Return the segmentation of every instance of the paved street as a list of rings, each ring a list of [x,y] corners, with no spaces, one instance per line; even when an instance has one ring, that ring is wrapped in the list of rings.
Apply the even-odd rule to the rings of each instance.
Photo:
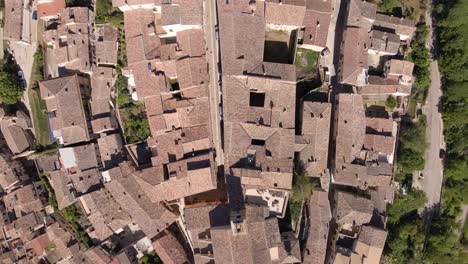
[[[426,194],[428,200],[426,206],[429,208],[435,208],[435,212],[438,213],[438,207],[440,202],[443,179],[443,166],[442,161],[439,157],[439,152],[442,147],[444,147],[442,118],[439,109],[439,101],[442,95],[441,87],[440,74],[437,61],[431,59],[430,68],[430,74],[431,84],[425,106],[423,108],[423,112],[427,118],[427,124],[426,139],[429,145],[430,144],[425,155],[425,167],[423,171],[424,178],[418,180],[420,185]],[[431,28],[428,40],[427,45],[431,50],[433,49],[432,38],[432,20],[428,12],[426,16],[426,22]]]
[[[24,5],[23,14],[22,41],[15,42],[11,41],[9,45],[10,50],[13,54],[15,58],[16,62],[20,67],[23,72],[26,83],[28,88],[31,86],[30,82],[32,71],[33,64],[34,60],[34,54],[36,50],[37,46],[37,20],[32,20],[32,10],[34,10],[34,6],[28,6],[29,2],[28,0],[23,0],[23,7]],[[30,106],[29,100],[27,92],[25,92],[22,100],[29,111],[31,111]]]
[[[216,153],[216,162],[217,166],[223,165],[224,163],[223,153],[221,140],[220,113],[220,97],[218,79],[218,50],[217,41],[215,35],[215,25],[217,24],[216,5],[215,0],[207,0],[205,3],[204,13],[205,27],[205,33],[207,45],[207,52],[206,56],[209,64],[209,86],[210,108],[210,117],[212,132],[212,138]]]
[[[20,67],[23,72],[28,89],[30,85],[30,81],[32,70],[34,59],[34,54],[36,50],[36,44],[30,44],[23,42],[10,42],[9,47],[14,56],[17,63]],[[24,94],[23,101],[28,109],[28,111],[30,107],[28,95],[26,91]]]
[[[335,76],[335,67],[334,62],[335,62],[334,58],[335,52],[335,45],[337,44],[335,41],[336,28],[338,17],[339,10],[341,5],[341,0],[336,0],[332,2],[332,4],[333,12],[332,12],[330,24],[328,32],[327,43],[327,47],[330,51],[329,55],[321,58],[321,64],[324,66],[328,67],[328,68],[330,72],[330,77]]]

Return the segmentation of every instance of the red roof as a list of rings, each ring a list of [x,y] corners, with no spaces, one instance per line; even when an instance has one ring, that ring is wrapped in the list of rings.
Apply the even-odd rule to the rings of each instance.
[[[32,249],[36,256],[41,256],[43,253],[45,249],[50,242],[49,235],[46,233],[35,238],[29,242],[27,246]]]
[[[41,18],[51,16],[55,16],[61,12],[65,7],[65,0],[48,0],[46,1],[39,1],[37,5],[37,12],[38,18]]]

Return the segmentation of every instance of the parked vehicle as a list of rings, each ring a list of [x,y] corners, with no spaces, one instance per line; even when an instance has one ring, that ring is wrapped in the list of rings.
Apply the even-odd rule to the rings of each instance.
[[[445,150],[444,149],[440,149],[439,154],[440,159],[445,160],[447,158],[447,154]]]
[[[330,50],[326,47],[320,52],[320,56],[322,57],[326,56],[330,54]]]

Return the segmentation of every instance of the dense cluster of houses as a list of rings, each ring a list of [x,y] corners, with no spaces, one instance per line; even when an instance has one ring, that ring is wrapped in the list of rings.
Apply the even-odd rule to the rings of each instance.
[[[45,154],[34,154],[32,124],[27,114],[18,109],[15,115],[0,113],[1,151],[0,158],[0,259],[2,263],[138,263],[138,259],[154,251],[164,263],[380,263],[386,239],[386,206],[394,200],[392,181],[399,124],[390,113],[379,108],[365,107],[375,101],[385,101],[389,96],[400,97],[398,109],[405,109],[405,97],[411,93],[413,63],[404,60],[405,51],[415,32],[414,22],[377,13],[377,5],[365,1],[349,0],[346,5],[344,25],[335,25],[339,8],[330,0],[313,0],[217,1],[219,65],[209,65],[206,38],[206,3],[201,0],[112,0],[113,6],[123,12],[123,29],[94,22],[94,12],[89,7],[66,7],[63,0],[41,0],[31,6],[42,21],[45,58],[45,79],[38,83],[40,96],[45,102],[50,139],[59,149]],[[335,31],[343,33],[335,69],[337,81],[348,93],[327,88],[321,92],[300,91],[297,87],[296,50],[300,48],[326,56],[333,51],[331,36]],[[148,122],[150,136],[142,142],[129,144],[122,134],[125,127],[117,104],[117,78],[125,79],[131,101],[141,109]],[[285,218],[293,187],[293,178],[299,169],[318,184],[301,210],[302,219],[295,232],[281,226],[280,221]],[[222,124],[210,119],[209,67],[217,67],[220,72]],[[23,0],[6,0],[7,16],[5,30],[9,39],[21,40],[22,26],[14,12],[22,14]],[[216,164],[212,127],[217,125],[222,128],[224,164]],[[79,212],[78,228],[70,229],[61,212],[71,208]],[[320,71],[333,67],[320,58]],[[90,237],[88,246],[79,241],[79,236]],[[56,201],[56,205],[49,204],[51,195]],[[127,58],[123,65],[118,63],[121,57]]]

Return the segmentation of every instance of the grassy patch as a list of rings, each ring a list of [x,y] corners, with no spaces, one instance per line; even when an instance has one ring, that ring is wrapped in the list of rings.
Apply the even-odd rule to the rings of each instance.
[[[297,68],[301,71],[308,73],[314,73],[317,71],[318,67],[317,68],[318,64],[319,53],[317,52],[306,49],[298,48],[296,52],[295,64]]]
[[[123,14],[119,9],[112,6],[112,1],[110,0],[97,0],[96,3],[96,9],[95,7],[96,14],[95,21],[97,24],[101,24],[108,23],[117,28],[123,28],[123,23],[124,19]]]
[[[30,84],[31,82],[31,87],[28,92],[30,102],[32,119],[34,126],[35,136],[36,140],[35,144],[35,148],[40,149],[46,148],[52,144],[50,141],[49,134],[47,119],[47,115],[46,106],[45,102],[41,99],[39,90],[38,81],[43,80],[44,70],[43,66],[44,66],[43,50],[40,45],[34,55],[34,59]]]
[[[290,200],[288,205],[289,207],[290,216],[291,220],[291,225],[294,226],[299,222],[300,216],[301,211],[302,203],[301,201],[292,201]]]
[[[56,245],[55,244],[51,242],[52,243],[47,244],[47,246],[45,248],[46,251],[49,251],[56,248]]]
[[[289,201],[289,208],[291,219],[291,225],[294,227],[298,222],[300,218],[300,215],[302,204],[304,201],[309,199],[312,194],[312,192],[315,187],[315,183],[311,181],[304,169],[302,162],[300,162],[295,165],[293,179],[293,184]]]
[[[45,147],[51,144],[49,136],[49,132],[48,128],[46,108],[45,103],[40,97],[38,89],[29,89],[29,96],[32,114],[32,119],[33,119],[36,142],[36,148]]]
[[[408,101],[407,115],[412,118],[416,117],[416,115],[417,101],[415,99],[411,98]]]

